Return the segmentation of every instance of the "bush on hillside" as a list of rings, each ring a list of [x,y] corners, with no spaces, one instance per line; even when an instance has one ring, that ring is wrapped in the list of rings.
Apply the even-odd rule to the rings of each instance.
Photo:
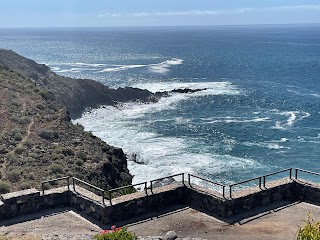
[[[4,194],[10,192],[10,183],[4,181],[0,181],[0,194]]]
[[[43,131],[42,129],[39,133],[39,136],[47,140],[53,140],[58,138],[58,133],[55,131],[43,129]]]

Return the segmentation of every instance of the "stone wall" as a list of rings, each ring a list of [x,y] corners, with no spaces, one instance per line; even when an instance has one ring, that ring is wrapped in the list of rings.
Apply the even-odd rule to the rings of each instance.
[[[266,187],[268,188],[250,188],[236,192],[232,196],[232,198],[228,197],[222,197],[219,193],[195,186],[192,186],[192,188],[187,188],[187,196],[191,206],[198,209],[209,213],[214,216],[223,218],[227,217],[244,212],[257,207],[267,205],[273,202],[284,200],[293,202],[299,199],[299,191],[295,190],[300,186],[297,183],[291,180],[284,180],[280,181],[273,182]]]
[[[0,208],[0,220],[5,219],[9,219],[21,215],[34,213],[46,209],[60,207],[69,205],[69,197],[70,193],[63,188],[60,188],[53,190],[41,195],[41,193],[36,189],[31,189],[19,191],[1,195]]]
[[[121,220],[127,220],[147,212],[177,204],[187,204],[201,211],[207,212],[214,216],[225,218],[261,206],[267,205],[273,202],[284,200],[293,202],[298,200],[305,201],[320,205],[320,185],[317,185],[295,180],[285,179],[269,183],[266,187],[261,188],[249,188],[239,191],[233,193],[231,199],[229,195],[224,197],[218,192],[195,185],[191,185],[175,183],[167,186],[156,188],[152,190],[148,189],[147,193],[143,192],[138,192],[115,198],[110,203],[107,199],[104,205],[102,202],[102,197],[94,194],[78,186],[76,187],[76,191],[67,189],[67,187],[63,187],[50,190],[46,190],[44,194],[35,189],[30,189],[1,195],[0,206],[0,220],[12,218],[21,215],[34,213],[46,209],[66,206],[74,208],[80,212],[84,212],[94,219],[106,224]]]

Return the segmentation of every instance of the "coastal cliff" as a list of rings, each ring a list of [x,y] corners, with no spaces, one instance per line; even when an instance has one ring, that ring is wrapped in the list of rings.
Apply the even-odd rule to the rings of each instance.
[[[133,101],[146,102],[155,101],[166,93],[152,93],[146,90],[128,87],[124,88],[112,89],[96,81],[87,79],[74,79],[58,75],[52,71],[50,68],[43,64],[39,64],[34,61],[24,57],[10,50],[0,49],[0,64],[29,78],[39,87],[47,89],[52,95],[53,100],[67,108],[71,118],[76,118],[80,117],[84,110],[90,108],[95,108],[101,105],[115,105],[120,102],[126,102]]]
[[[110,146],[90,133],[84,131],[82,126],[72,124],[66,108],[56,103],[69,100],[80,105],[85,99],[72,99],[72,94],[76,94],[73,88],[73,93],[66,93],[70,86],[65,86],[60,95],[56,93],[65,83],[57,81],[57,87],[52,91],[41,87],[43,83],[54,87],[54,79],[62,80],[45,66],[41,65],[32,65],[40,73],[32,77],[38,81],[32,80],[22,73],[36,74],[36,70],[32,71],[27,68],[28,64],[21,63],[22,58],[16,60],[16,68],[22,67],[19,72],[7,66],[0,65],[0,170],[0,193],[33,187],[39,187],[39,183],[44,180],[65,176],[75,176],[91,183],[104,189],[112,188],[131,183],[132,177],[127,168],[127,159],[122,149]],[[51,82],[46,79],[47,74],[53,76]],[[1,63],[9,59],[4,59],[2,50]],[[78,91],[80,85],[74,84]],[[32,61],[24,60],[31,65]],[[93,83],[93,89],[98,84]],[[17,56],[13,52],[10,56]],[[57,101],[61,96],[65,98]],[[107,95],[104,99],[109,101]],[[73,83],[69,78],[68,83]]]
[[[132,179],[127,167],[127,158],[122,149],[111,146],[101,140],[90,133],[85,131],[82,126],[72,124],[69,118],[78,118],[86,109],[95,108],[105,104],[115,106],[120,103],[137,101],[142,102],[154,102],[163,97],[169,96],[170,92],[161,92],[153,93],[147,90],[129,87],[113,89],[95,81],[87,79],[73,79],[57,75],[47,66],[26,58],[10,50],[0,49],[0,134],[0,193],[15,190],[38,186],[40,181],[68,175],[78,177],[104,189],[112,188],[131,183]],[[174,89],[172,93],[186,94],[204,90],[205,89]]]

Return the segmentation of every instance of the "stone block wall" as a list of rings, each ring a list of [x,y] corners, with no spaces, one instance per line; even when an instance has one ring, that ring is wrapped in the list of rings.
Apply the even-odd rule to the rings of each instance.
[[[81,212],[84,212],[93,218],[105,224],[128,219],[135,217],[147,212],[177,204],[187,204],[201,211],[207,212],[214,216],[223,218],[232,216],[260,206],[268,205],[270,203],[284,200],[293,202],[298,200],[305,201],[320,205],[320,185],[310,184],[295,180],[287,180],[272,182],[264,189],[250,188],[233,193],[231,198],[228,196],[223,197],[219,193],[195,185],[173,184],[168,186],[156,188],[152,190],[148,189],[147,194],[143,192],[139,192],[119,197],[113,199],[111,205],[106,199],[106,204],[101,203],[101,197],[95,195],[94,197],[88,197],[81,193],[81,188],[77,187],[77,192],[68,189],[64,187],[46,191],[44,194],[35,189],[30,189],[1,195],[0,202],[0,220],[9,219],[20,215],[38,212],[42,210],[59,207],[68,206],[72,207]]]
[[[203,188],[192,187],[187,189],[187,196],[188,200],[193,207],[204,211],[209,213],[214,216],[223,218],[227,217],[244,212],[257,207],[267,205],[273,202],[284,200],[291,201],[293,202],[299,200],[299,195],[300,191],[295,190],[299,188],[299,184],[293,181],[289,181],[284,183],[276,184],[267,188],[259,189],[256,188],[253,192],[251,187],[247,190],[243,190],[232,198],[228,197],[224,197],[212,191],[203,191]],[[319,193],[320,195],[320,188]]]
[[[49,192],[47,194],[41,195],[37,189],[27,189],[29,190],[24,190],[16,192],[1,195],[0,208],[0,220],[7,219],[22,215],[27,214],[35,213],[45,209],[60,207],[69,205],[69,196],[68,198],[69,193],[67,191]]]
[[[100,221],[105,224],[117,221],[128,219],[139,216],[144,213],[157,209],[162,208],[179,203],[185,202],[184,194],[185,188],[182,186],[176,186],[171,188],[158,191],[154,193],[149,192],[148,195],[141,193],[127,195],[119,198],[121,199],[110,205],[108,201],[106,205],[104,205],[100,202],[95,201],[80,194],[75,192],[71,192],[71,199],[70,206],[71,206],[79,211],[83,211],[91,217],[95,219]]]

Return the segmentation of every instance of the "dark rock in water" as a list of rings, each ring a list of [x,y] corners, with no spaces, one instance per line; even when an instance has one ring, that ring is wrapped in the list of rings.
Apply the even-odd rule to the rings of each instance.
[[[136,153],[132,153],[133,154],[126,155],[128,160],[128,161],[132,161],[138,164],[144,164],[144,162],[139,159],[139,157]]]
[[[182,89],[175,89],[170,92],[179,93],[192,93],[201,91],[206,90],[207,90],[206,88],[202,89],[193,89],[186,88]]]
[[[176,182],[174,178],[173,177],[169,177],[161,180],[154,181],[152,184],[152,187],[155,188],[164,186],[169,185],[175,182]]]

